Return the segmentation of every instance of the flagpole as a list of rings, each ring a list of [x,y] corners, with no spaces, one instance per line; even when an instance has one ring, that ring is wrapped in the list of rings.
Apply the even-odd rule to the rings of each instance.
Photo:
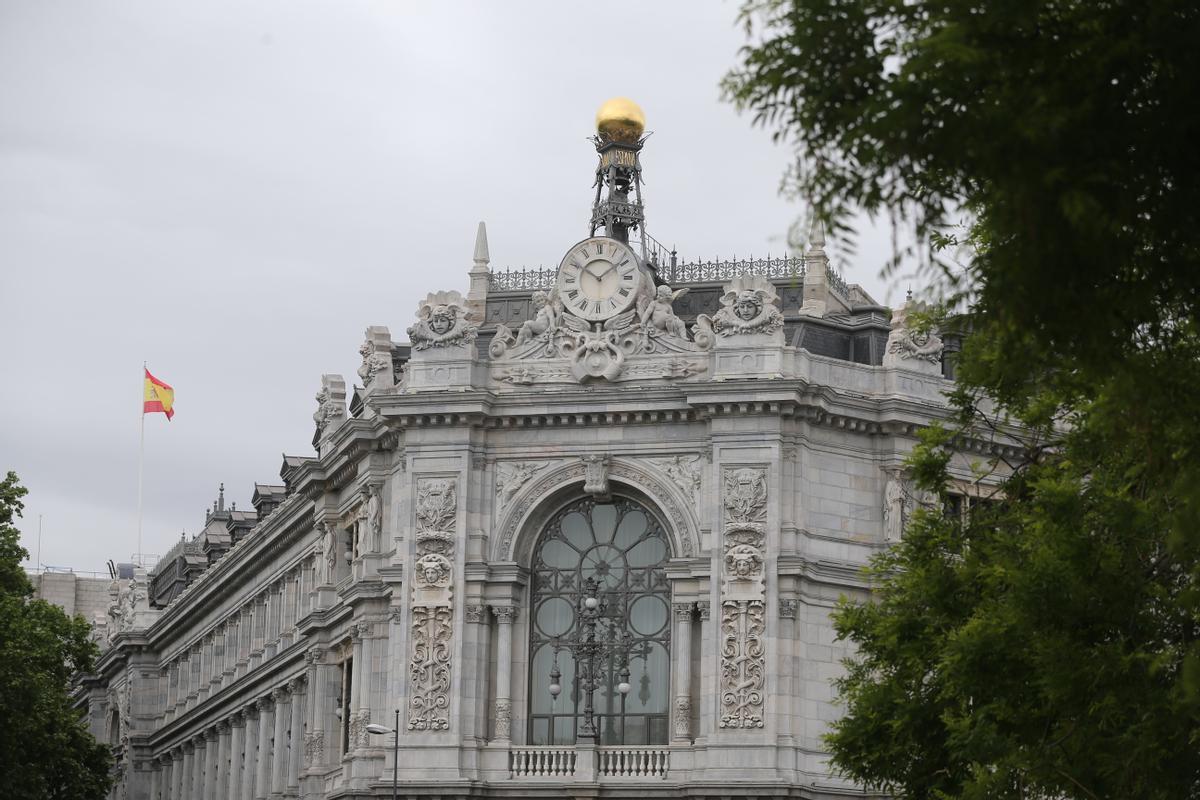
[[[143,362],[143,373],[141,380],[142,397],[140,403],[143,407],[141,414],[139,451],[138,484],[137,534],[137,550],[136,554],[137,566],[141,566],[142,536],[143,501],[144,453],[145,407],[145,384],[146,362]]]

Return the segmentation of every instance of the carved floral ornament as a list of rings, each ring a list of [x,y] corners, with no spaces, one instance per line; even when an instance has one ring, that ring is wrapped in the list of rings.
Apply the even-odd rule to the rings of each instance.
[[[410,683],[410,710],[408,729],[415,731],[444,731],[450,728],[449,712],[452,669],[452,645],[454,610],[451,592],[457,518],[457,481],[453,478],[422,478],[417,481],[415,506],[417,559],[411,613],[412,649],[409,663]]]
[[[519,487],[513,488],[508,504],[497,504],[497,529],[500,533],[494,555],[497,560],[508,560],[518,557],[512,550],[517,531],[527,525],[533,511],[547,498],[567,485],[588,479],[589,469],[596,489],[615,478],[640,489],[650,496],[651,504],[658,507],[668,519],[673,544],[679,546],[675,555],[694,557],[698,524],[692,512],[693,497],[685,491],[685,485],[677,480],[663,481],[659,476],[661,468],[651,459],[636,461],[606,457],[599,461],[587,461],[581,458],[560,466],[560,460],[553,461],[557,468],[550,470],[539,469]],[[685,459],[695,458],[698,467],[699,457],[681,456]]]
[[[723,728],[751,729],[764,727],[765,648],[764,639],[766,630],[764,572],[768,489],[766,468],[757,467],[726,468],[723,477],[723,576],[721,594],[721,702],[719,726]]]
[[[431,348],[468,346],[476,338],[478,331],[478,321],[466,300],[456,291],[443,291],[429,294],[417,309],[418,322],[406,331],[415,350],[421,351]]]

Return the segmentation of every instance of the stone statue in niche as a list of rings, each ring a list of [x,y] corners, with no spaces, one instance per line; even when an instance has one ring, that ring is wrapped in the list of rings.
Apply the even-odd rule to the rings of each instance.
[[[456,291],[443,291],[428,295],[418,308],[418,322],[407,330],[414,350],[421,351],[435,347],[467,346],[477,337],[478,329],[473,313],[464,298]]]
[[[336,572],[337,554],[336,537],[333,527],[322,520],[317,525],[319,540],[317,552],[318,578],[318,584],[329,584],[333,583]]]
[[[382,529],[383,515],[379,487],[374,484],[368,484],[366,491],[367,496],[365,506],[365,521],[368,533],[368,546],[372,552],[380,552],[382,548]]]
[[[884,537],[886,542],[899,542],[902,538],[905,519],[905,493],[903,485],[897,472],[890,474],[886,483],[883,511],[884,527]]]

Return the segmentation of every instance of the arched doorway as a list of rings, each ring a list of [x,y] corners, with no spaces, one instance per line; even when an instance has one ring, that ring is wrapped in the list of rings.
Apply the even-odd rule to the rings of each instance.
[[[586,580],[595,578],[606,608],[596,630],[598,637],[611,641],[625,635],[626,647],[611,647],[597,662],[597,686],[594,699],[598,743],[632,745],[665,744],[669,737],[670,657],[670,588],[664,568],[671,554],[668,537],[656,517],[637,501],[618,495],[604,502],[582,497],[560,509],[543,528],[533,552],[530,609],[529,744],[574,744],[584,715],[585,697],[569,645],[580,633],[580,609]],[[561,673],[561,695],[554,697],[550,690],[555,663]],[[618,691],[623,666],[627,666],[630,691],[623,695]]]

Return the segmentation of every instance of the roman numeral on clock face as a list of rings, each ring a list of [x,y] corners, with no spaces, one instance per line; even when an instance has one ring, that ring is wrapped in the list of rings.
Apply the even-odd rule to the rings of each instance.
[[[579,294],[578,290],[572,289],[567,292],[568,298],[573,303]]]

